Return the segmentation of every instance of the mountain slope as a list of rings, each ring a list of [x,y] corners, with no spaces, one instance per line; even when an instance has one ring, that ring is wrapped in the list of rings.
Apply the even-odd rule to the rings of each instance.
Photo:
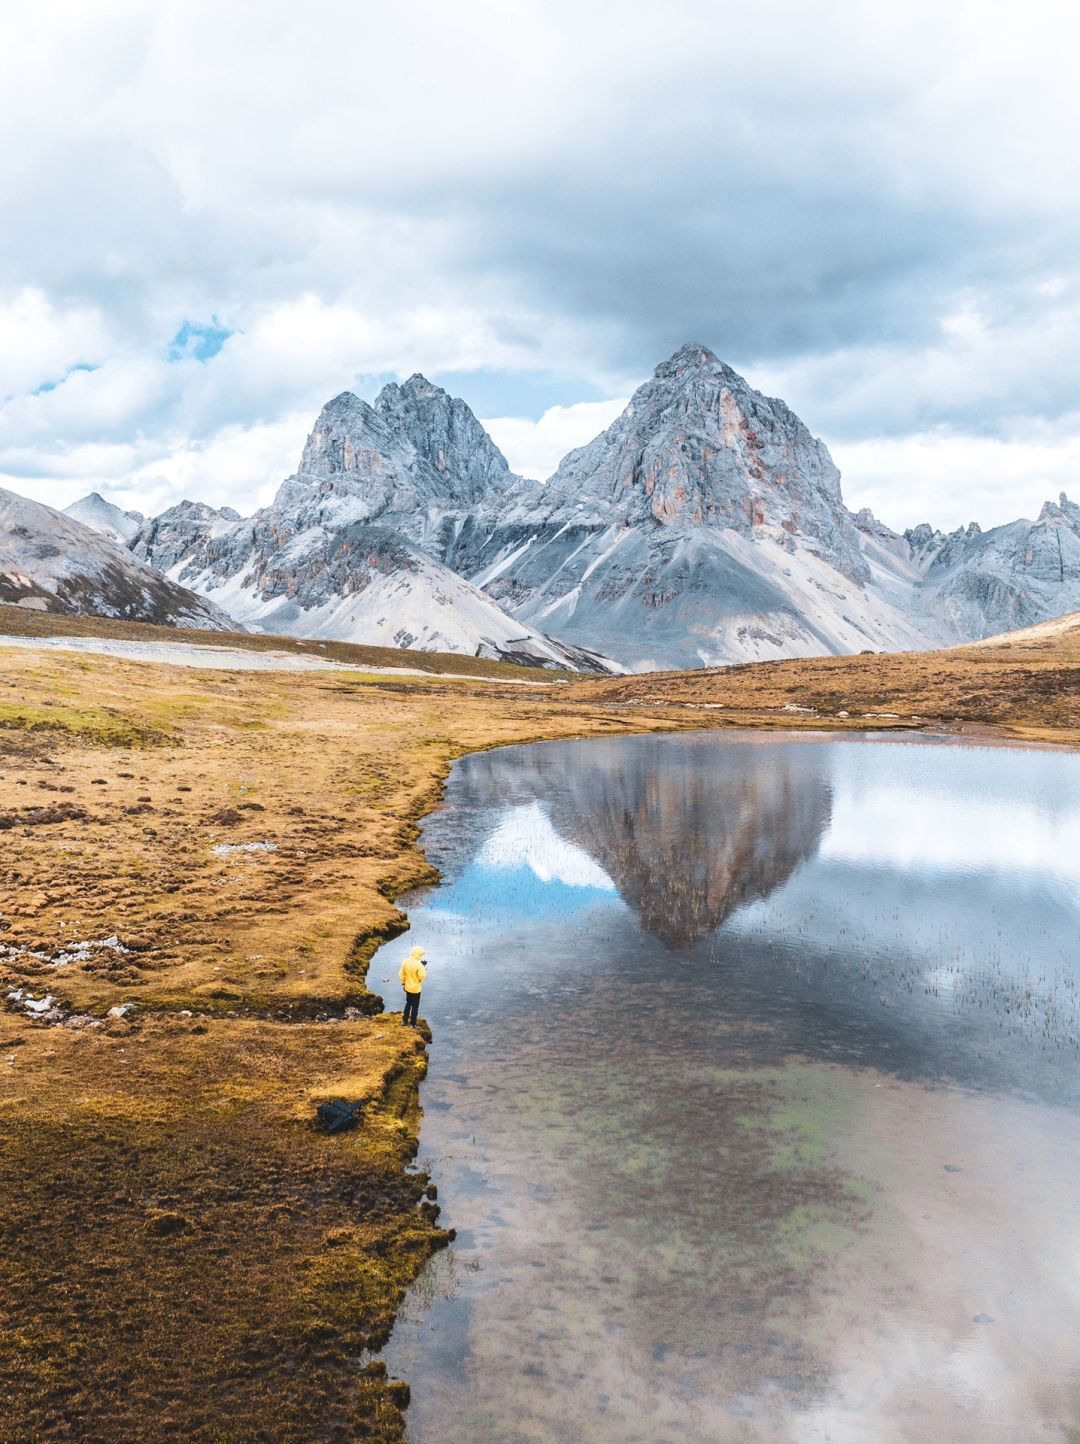
[[[125,511],[95,491],[64,508],[64,514],[122,544],[126,544],[135,536],[145,519],[140,512]]]
[[[972,640],[1027,626],[1080,609],[1080,508],[1062,493],[1057,502],[1045,502],[1037,521],[1019,520],[984,532],[974,523],[945,537],[925,525],[904,534],[924,574],[921,586],[923,605],[961,639]]]
[[[249,519],[186,502],[144,525],[131,543],[133,551],[185,585],[225,606],[238,620],[263,632],[447,651],[536,665],[608,670],[588,646],[564,646],[522,620],[509,617],[495,601],[441,563],[437,555],[458,518],[485,496],[497,495],[512,479],[504,459],[463,404],[416,376],[403,386],[385,387],[374,407],[345,392],[324,407],[306,444],[297,473],[283,483],[272,505]]]
[[[519,617],[569,641],[590,644],[631,668],[686,667],[787,656],[929,645],[939,637],[937,625],[908,613],[903,585],[877,585],[854,521],[843,504],[838,473],[825,447],[782,402],[763,397],[703,346],[686,346],[658,368],[611,427],[587,446],[569,454],[546,485],[518,481],[498,508],[489,507],[458,528],[444,559]]]
[[[241,523],[180,570],[186,582],[253,630],[281,635],[353,641],[425,651],[456,651],[497,660],[581,670],[608,670],[588,651],[558,644],[532,628],[507,616],[488,596],[404,540],[393,529],[355,521],[336,528],[304,527],[278,548],[274,544],[278,515]]]
[[[229,617],[212,604],[146,566],[111,539],[48,507],[0,488],[0,600],[34,610],[110,617],[192,627],[202,630],[225,630],[234,625]]]
[[[975,648],[1001,648],[1016,647],[1033,651],[1042,648],[1063,650],[1070,647],[1074,652],[1080,650],[1080,610],[1004,634],[998,634],[966,645]]]

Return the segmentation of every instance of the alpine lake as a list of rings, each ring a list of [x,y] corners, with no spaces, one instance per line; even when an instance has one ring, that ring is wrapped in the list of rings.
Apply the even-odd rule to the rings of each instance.
[[[683,1444],[687,1441],[912,1442],[1080,1440],[1080,754],[907,736],[689,734],[536,744],[471,755],[457,765],[422,842],[443,880],[406,900],[412,930],[377,953],[368,982],[397,1008],[400,957],[420,943],[429,963],[421,1010],[434,1031],[418,1162],[432,1174],[455,1243],[417,1281],[383,1358],[413,1389],[407,1424],[412,1444],[607,1444]]]

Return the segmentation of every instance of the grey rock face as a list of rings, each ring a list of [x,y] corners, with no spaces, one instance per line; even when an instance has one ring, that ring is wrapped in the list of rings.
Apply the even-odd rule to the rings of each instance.
[[[946,536],[926,523],[900,536],[864,509],[854,517],[843,504],[838,472],[825,448],[782,401],[762,396],[704,346],[692,345],[663,362],[606,432],[568,455],[546,484],[517,477],[467,406],[420,376],[385,387],[371,405],[346,391],[322,408],[294,475],[283,483],[273,504],[249,519],[186,502],[143,526],[130,545],[138,555],[260,629],[597,666],[596,652],[626,667],[686,667],[811,654],[922,648],[981,637],[1080,607],[1073,569],[1080,564],[1080,509],[1062,497],[1038,518],[984,533],[974,524]]]
[[[446,520],[461,516],[482,505],[496,505],[515,479],[500,453],[467,406],[417,375],[402,385],[386,385],[372,407],[351,393],[342,393],[324,407],[307,442],[296,475],[284,484],[273,505],[276,513],[293,512],[322,525],[390,518],[410,539],[422,543],[435,555],[445,546]]]
[[[308,440],[297,473],[283,484],[273,505],[249,520],[227,525],[219,515],[185,505],[143,528],[133,547],[182,582],[216,598],[250,625],[299,633],[506,654],[526,643],[548,659],[555,637],[580,666],[596,651],[626,666],[679,666],[927,643],[927,636],[891,595],[910,580],[888,578],[891,589],[875,590],[859,530],[842,504],[838,472],[824,447],[783,403],[762,396],[703,346],[688,346],[661,365],[606,433],[568,456],[544,486],[515,476],[467,406],[420,377],[384,388],[372,406],[345,392],[324,407]],[[367,533],[361,550],[357,527],[380,527],[382,541]],[[492,610],[479,621],[480,593]]]
[[[943,572],[974,555],[978,551],[982,532],[977,522],[971,522],[967,528],[959,528],[944,536],[932,556],[926,557],[928,574],[933,571]]]
[[[915,527],[905,530],[903,538],[908,546],[911,558],[928,566],[944,541],[944,534],[934,528],[928,523],[922,523]]]
[[[625,411],[603,435],[565,458],[532,509],[545,517],[569,520],[587,517],[602,525],[617,523],[688,533],[705,527],[730,530],[746,538],[798,536],[813,553],[858,584],[868,579],[852,521],[842,501],[839,474],[826,449],[783,402],[762,396],[704,346],[686,346],[655,370],[652,379],[637,390]]]
[[[516,479],[502,454],[467,405],[417,374],[402,385],[388,384],[377,397],[373,407],[391,433],[408,438],[418,455],[446,484],[439,500],[465,507],[496,503]]]
[[[387,386],[372,406],[345,392],[324,407],[306,444],[297,473],[283,483],[272,505],[248,519],[186,502],[141,528],[132,549],[199,593],[216,599],[246,624],[258,630],[434,650],[449,650],[540,665],[603,671],[605,665],[587,646],[563,646],[527,623],[507,616],[494,600],[441,563],[439,556],[463,515],[484,497],[497,497],[511,478],[505,461],[465,405],[416,376],[402,386]]]
[[[452,536],[443,560],[494,596],[504,608],[566,640],[590,644],[626,666],[687,666],[887,646],[926,645],[926,634],[888,598],[870,589],[871,574],[855,524],[843,504],[838,473],[825,448],[782,402],[763,397],[703,346],[687,346],[660,366],[605,434],[567,456],[548,483],[515,482],[499,505],[464,520]]]
[[[165,573],[184,563],[212,538],[230,529],[241,520],[240,514],[230,508],[215,509],[201,503],[184,501],[152,519],[143,521],[129,541],[128,546],[135,556]]]
[[[872,536],[889,545],[894,545],[899,542],[905,542],[905,538],[901,536],[878,519],[869,507],[864,507],[852,516],[852,521],[857,531],[866,536]]]
[[[1049,619],[1080,609],[1080,508],[1062,493],[1057,503],[1046,502],[1037,521],[1021,520],[983,532],[975,522],[942,538],[933,550],[925,554],[925,577],[920,589],[920,598],[927,611],[940,618],[962,640],[975,640]]]
[[[1040,523],[1060,523],[1066,525],[1080,535],[1080,505],[1070,501],[1065,492],[1061,492],[1057,503],[1047,501],[1043,506],[1038,519]]]
[[[0,601],[38,610],[76,615],[93,615],[210,630],[234,629],[236,623],[216,606],[146,566],[110,538],[55,510],[0,488]]]

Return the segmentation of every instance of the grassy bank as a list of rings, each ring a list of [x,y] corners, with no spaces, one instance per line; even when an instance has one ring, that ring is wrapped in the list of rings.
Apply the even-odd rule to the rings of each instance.
[[[406,925],[393,898],[429,874],[416,844],[416,819],[433,804],[453,758],[466,751],[531,738],[604,733],[637,725],[628,715],[523,696],[521,688],[421,678],[360,680],[350,674],[213,672],[10,649],[0,652],[0,998],[21,991],[0,1016],[0,1400],[8,1439],[401,1439],[401,1393],[359,1359],[384,1341],[404,1289],[433,1250],[446,1242],[421,1175],[412,1171],[425,1049],[366,985],[367,965],[378,943]],[[332,1095],[368,1103],[363,1130],[330,1139],[313,1128],[314,1105]],[[27,1004],[53,996],[48,1023],[27,1016]]]
[[[798,659],[692,672],[638,675],[575,683],[569,690],[573,700],[601,705],[683,707],[718,713],[716,725],[793,725],[851,729],[909,727],[977,733],[992,731],[1018,739],[1080,744],[1080,622],[1073,616],[984,643],[935,652],[897,654],[865,653],[856,656]]]
[[[416,820],[435,803],[453,758],[471,750],[534,739],[709,726],[991,726],[1066,742],[1080,739],[1072,642],[903,658],[863,657],[559,686],[335,673],[197,671],[94,656],[4,649],[0,638],[0,998],[16,992],[0,1019],[0,1403],[9,1439],[400,1440],[404,1394],[364,1360],[384,1341],[404,1290],[430,1253],[447,1242],[414,1160],[425,1047],[381,1009],[377,945],[407,925],[394,899],[430,874],[416,843]],[[315,1104],[333,1095],[367,1103],[363,1129],[330,1139],[312,1127]],[[27,1010],[51,995],[45,1022]]]

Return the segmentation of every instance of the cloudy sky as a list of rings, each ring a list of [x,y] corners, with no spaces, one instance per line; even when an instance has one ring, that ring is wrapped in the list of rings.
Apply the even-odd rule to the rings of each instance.
[[[166,4],[37,0],[0,20],[0,484],[60,506],[92,489],[152,511],[186,495],[252,511],[292,469],[320,404],[345,387],[370,398],[384,381],[420,370],[471,403],[519,470],[538,476],[606,425],[656,363],[688,339],[704,342],[766,392],[783,396],[836,456],[850,505],[868,504],[891,525],[993,523],[1036,513],[1044,497],[1080,487],[1080,94],[1074,72],[1080,28],[1067,3],[934,0],[592,3],[588,0],[415,0],[408,5],[326,0]]]

